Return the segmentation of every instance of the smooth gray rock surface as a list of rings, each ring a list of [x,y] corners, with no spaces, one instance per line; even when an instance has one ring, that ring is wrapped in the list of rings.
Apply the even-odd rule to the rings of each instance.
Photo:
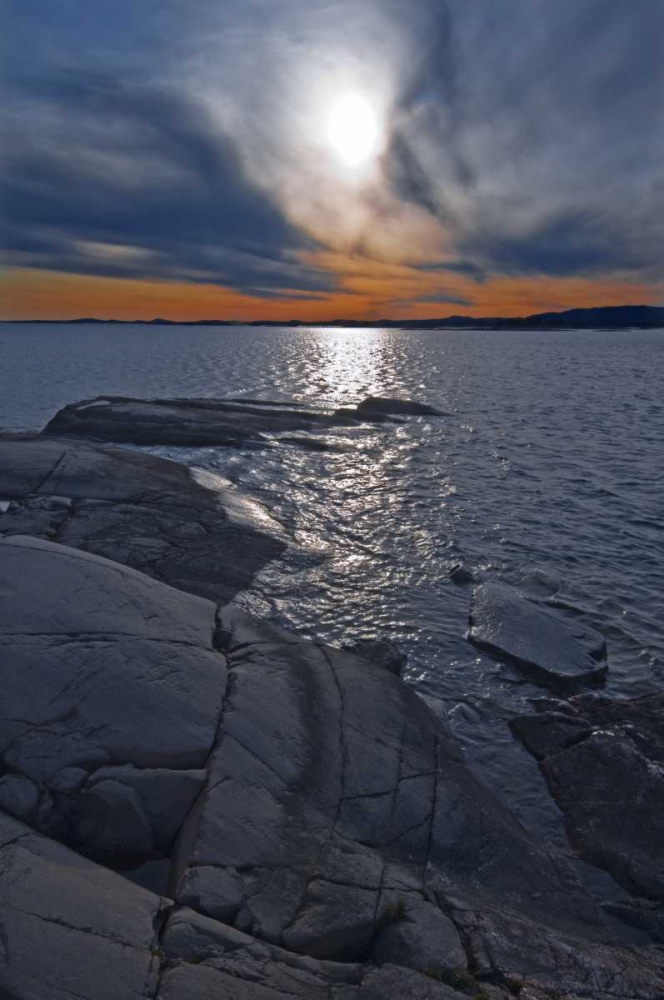
[[[528,600],[517,591],[505,585],[492,583],[479,586],[474,591],[470,609],[468,638],[471,643],[497,657],[504,657],[525,671],[534,681],[571,691],[602,684],[607,670],[605,640],[598,632]]]
[[[204,767],[213,744],[226,685],[226,659],[213,646],[216,606],[204,599],[177,591],[117,563],[35,538],[0,538],[0,684],[4,693],[0,704],[0,751],[3,767],[34,782],[41,789],[40,810],[34,825],[65,840],[78,840],[92,852],[101,837],[100,825],[109,824],[122,797],[128,847],[132,856],[140,841],[147,852],[149,826],[141,829],[145,813],[160,827],[154,839],[172,839],[186,812],[179,784],[182,771]],[[130,764],[138,768],[171,769],[179,793],[157,803],[150,789],[155,773],[137,778],[142,794],[106,775],[106,792],[112,785],[115,807],[101,803],[99,787],[87,793],[80,777],[97,769]],[[121,849],[123,822],[106,833]],[[77,815],[84,795],[94,795],[83,815]],[[105,856],[113,847],[105,841],[99,848]],[[105,807],[109,817],[102,822],[98,817]],[[169,815],[158,819],[160,808]]]
[[[512,730],[537,758],[552,793],[564,815],[570,840],[586,859],[609,870],[617,881],[637,895],[664,902],[664,695],[650,695],[634,700],[611,699],[602,695],[587,694],[570,700],[570,714],[548,712],[511,719]]]
[[[157,984],[158,962],[152,952],[156,949],[162,900],[0,813],[0,996],[13,1000],[137,1000],[153,995]]]
[[[245,498],[225,480],[209,473],[195,472],[175,462],[126,450],[116,450],[73,442],[40,440],[0,441],[0,496],[14,497],[10,511],[0,516],[0,536],[30,534],[89,551],[133,567],[171,585],[219,601],[226,601],[250,585],[255,574],[284,551],[287,541],[284,532],[259,504]]]

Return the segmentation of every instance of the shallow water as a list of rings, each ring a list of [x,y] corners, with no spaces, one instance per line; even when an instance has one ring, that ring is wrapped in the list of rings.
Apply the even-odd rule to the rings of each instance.
[[[324,437],[331,450],[316,453],[290,445],[261,450],[150,449],[222,473],[267,505],[298,542],[284,563],[266,569],[243,604],[256,612],[337,643],[353,638],[389,635],[409,653],[407,677],[422,693],[443,703],[474,767],[508,800],[526,826],[552,842],[564,843],[561,819],[531,758],[512,740],[505,720],[546,692],[525,682],[514,670],[478,653],[464,640],[471,589],[453,584],[450,567],[461,561],[483,578],[507,581],[602,630],[609,642],[609,691],[630,697],[664,685],[663,586],[664,331],[464,332],[229,328],[152,328],[126,326],[0,326],[0,427],[13,430],[37,429],[64,403],[99,394],[206,396],[246,395],[352,404],[369,394],[403,395],[427,401],[449,414],[442,418],[412,418],[397,425],[338,430]]]

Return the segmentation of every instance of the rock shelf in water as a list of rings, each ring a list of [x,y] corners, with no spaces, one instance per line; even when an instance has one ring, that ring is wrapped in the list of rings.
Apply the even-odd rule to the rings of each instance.
[[[103,441],[143,445],[200,446],[248,446],[266,443],[269,435],[299,432],[321,432],[342,426],[355,426],[367,421],[380,422],[390,418],[390,414],[443,415],[430,406],[406,400],[375,398],[371,397],[356,407],[332,408],[308,403],[230,399],[159,399],[145,400],[114,396],[105,396],[68,405],[56,414],[43,431],[44,436],[71,436]],[[299,437],[296,442],[306,445],[306,439]]]
[[[606,655],[606,642],[601,634],[590,628],[533,603],[508,586],[490,583],[479,586],[474,592],[470,611],[468,640],[476,646],[496,656],[506,658],[528,673],[533,679],[568,691],[601,685],[607,672]]]

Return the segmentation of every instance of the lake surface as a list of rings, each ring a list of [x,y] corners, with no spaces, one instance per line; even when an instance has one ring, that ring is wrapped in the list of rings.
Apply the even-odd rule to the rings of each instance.
[[[312,452],[290,445],[261,450],[150,449],[221,473],[267,505],[298,542],[284,562],[269,568],[240,602],[255,612],[336,643],[359,637],[390,636],[409,654],[408,680],[446,710],[473,766],[506,797],[525,825],[553,843],[564,844],[562,822],[533,761],[512,739],[505,720],[547,692],[528,683],[512,669],[476,652],[465,640],[471,588],[454,585],[448,573],[460,561],[484,579],[512,583],[534,598],[551,602],[605,633],[609,648],[609,691],[617,696],[634,696],[664,686],[664,558],[664,331],[488,332],[112,326],[0,326],[0,429],[37,430],[65,403],[101,394],[256,397],[353,404],[369,394],[401,395],[429,402],[449,414],[442,418],[415,418],[401,424],[336,431],[325,436],[331,451]]]

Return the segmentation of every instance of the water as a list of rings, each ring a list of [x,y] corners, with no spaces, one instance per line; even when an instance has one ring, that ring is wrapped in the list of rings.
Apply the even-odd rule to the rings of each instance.
[[[609,646],[609,691],[617,696],[637,696],[664,684],[664,637],[661,614],[664,579],[663,541],[664,331],[464,332],[112,326],[8,326],[0,327],[0,427],[10,430],[37,430],[64,403],[100,394],[207,396],[247,395],[353,404],[368,394],[403,395],[427,401],[450,414],[443,418],[415,418],[398,425],[336,430],[326,436],[330,451],[312,452],[289,445],[261,450],[151,449],[155,452],[219,471],[264,503],[287,527],[297,544],[284,562],[268,568],[241,602],[253,611],[338,644],[351,638],[388,635],[409,653],[408,679],[422,694],[446,709],[473,767],[506,798],[526,826],[551,843],[565,844],[560,815],[543,785],[537,766],[511,737],[506,721],[544,693],[508,667],[478,653],[464,640],[471,589],[450,582],[449,568],[461,561],[483,578],[516,584],[533,597],[554,602],[606,634]]]

